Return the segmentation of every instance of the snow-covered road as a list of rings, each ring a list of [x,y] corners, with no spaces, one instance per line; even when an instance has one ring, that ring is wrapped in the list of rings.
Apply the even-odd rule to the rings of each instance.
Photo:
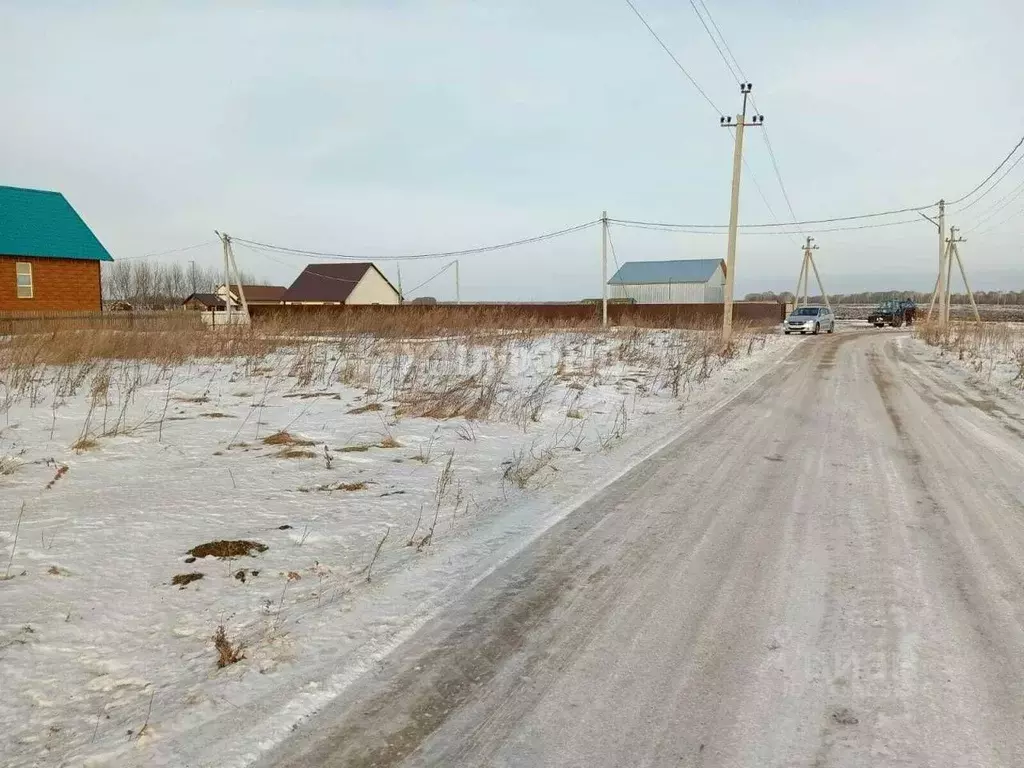
[[[851,331],[801,344],[777,370],[583,505],[448,608],[263,760],[266,766],[575,766],[591,768],[631,766],[960,766],[1024,766],[1024,408],[1020,399],[979,389],[904,334]]]

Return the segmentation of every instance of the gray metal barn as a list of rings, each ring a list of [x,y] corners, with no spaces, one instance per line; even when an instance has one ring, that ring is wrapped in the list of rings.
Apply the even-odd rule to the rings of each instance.
[[[719,303],[724,301],[725,263],[723,259],[698,259],[693,260],[643,261],[624,263],[609,282],[609,297],[613,299],[631,299],[639,304],[706,303]]]

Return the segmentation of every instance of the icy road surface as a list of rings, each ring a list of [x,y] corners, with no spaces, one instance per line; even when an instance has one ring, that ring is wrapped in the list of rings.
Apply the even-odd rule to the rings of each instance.
[[[359,682],[263,761],[266,766],[575,766],[590,768],[633,766],[985,766],[1024,766],[1024,412],[1019,401],[980,391],[899,334],[852,331],[802,344],[779,369],[577,510],[419,631],[376,672]]]

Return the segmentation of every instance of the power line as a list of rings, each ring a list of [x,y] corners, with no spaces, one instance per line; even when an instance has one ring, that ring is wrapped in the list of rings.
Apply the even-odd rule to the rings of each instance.
[[[712,107],[721,115],[721,111],[684,67],[639,11],[631,0],[625,0],[632,10],[677,66]],[[691,5],[733,77],[740,82],[733,68],[714,35],[708,27],[693,0],[690,0]],[[777,225],[782,226],[767,199],[756,177],[744,158],[744,165],[769,213],[776,221]],[[779,180],[788,207],[795,222],[796,217],[780,175],[777,161],[769,143],[768,145],[776,175]],[[702,0],[701,4],[707,13],[709,19],[722,38],[722,43],[728,50],[728,45],[707,9]],[[737,62],[736,70],[742,71]],[[729,55],[733,55],[730,48]]]
[[[724,236],[727,232],[693,228],[702,225],[679,225],[651,222],[644,222],[614,219],[609,219],[609,222],[628,228],[642,229],[689,234]],[[919,224],[921,219],[905,219],[897,221],[858,225],[815,229],[815,233],[823,233],[882,228],[910,224]],[[795,235],[800,233],[793,230],[778,231],[759,230],[746,233],[750,235]]]
[[[742,81],[736,70],[730,62],[718,42],[715,36],[711,31],[708,25],[697,6],[694,0],[690,0],[690,4],[712,42],[729,71],[738,84],[745,82],[745,77]]]
[[[611,233],[611,226],[607,230],[608,241],[613,258],[616,268],[616,274],[621,271],[621,267],[618,261],[616,251]],[[622,287],[627,299],[630,299],[629,292],[626,286],[624,284]]]
[[[321,273],[307,267],[304,271],[306,273],[322,279],[338,282],[351,283],[357,283],[361,281],[352,279],[338,277]],[[282,266],[294,269],[294,265],[288,263],[273,257],[263,249],[257,249],[250,246],[245,246],[267,259]],[[232,238],[233,243],[241,242]]]
[[[779,222],[771,223],[745,224],[739,225],[741,229],[766,229],[790,226],[802,226],[837,223],[924,211],[933,208],[937,204],[932,204],[925,206],[904,208],[872,213],[822,219],[796,221],[784,224]],[[617,223],[654,225],[671,228],[712,229],[725,229],[729,226],[725,224],[686,224],[658,222],[652,222],[623,219],[609,219]]]
[[[765,205],[769,213],[773,220],[783,226],[779,221],[779,217],[775,213],[755,175],[744,157],[743,163],[758,193]],[[799,242],[795,238],[790,239],[798,246]]]
[[[503,243],[468,249],[441,252],[383,256],[361,256],[280,246],[242,238],[232,238],[233,242],[241,243],[253,248],[285,254],[339,260],[372,261],[390,261],[432,259],[473,255],[501,250],[548,240],[587,229],[599,224],[602,220],[598,219],[592,221],[536,236]]]
[[[775,174],[788,209],[791,215],[793,224],[797,224],[797,218],[781,174],[780,168],[766,129],[762,128],[761,134],[768,150]],[[753,107],[757,109],[755,102]]]
[[[694,0],[690,0],[690,4],[723,61],[735,80],[739,83],[746,82],[746,78],[724,35],[721,31],[703,0],[700,0],[700,5],[721,41],[720,45]],[[784,199],[791,216],[793,224],[798,220],[782,176],[778,161],[766,129],[763,128],[761,132],[772,163],[774,172]],[[751,93],[751,102],[756,112],[761,113]],[[729,57],[723,50],[722,45],[729,51]],[[770,213],[772,208],[765,201]],[[772,213],[773,219],[777,217]]]
[[[123,261],[142,259],[154,258],[186,252],[197,248],[219,244],[219,241],[206,241],[188,246],[172,249],[165,251],[146,254],[135,256],[121,257],[115,260],[118,262]]]
[[[965,195],[951,202],[946,205],[956,205],[965,200],[973,195],[988,183],[1011,158],[1024,143],[1024,135],[1021,138],[1010,152],[988,176],[979,184],[973,189]]]
[[[747,78],[744,73],[732,51],[728,43],[703,0],[699,0],[700,4],[719,37],[721,41],[732,60],[741,77],[741,82],[746,82]]]
[[[722,112],[695,79],[686,69],[651,26],[637,8],[632,0],[625,0],[636,16],[643,24],[669,57],[670,57],[677,67],[710,106],[721,116]]]
[[[1024,208],[1021,208],[1009,216],[1003,219],[997,223],[981,231],[974,233],[976,237],[984,235],[993,231],[1024,213]]]
[[[994,204],[992,208],[990,209],[977,220],[973,226],[963,232],[967,234],[976,230],[983,224],[988,221],[996,214],[1003,210],[1017,200],[1024,191],[1024,180],[1016,187]]]
[[[405,293],[404,295],[410,295],[434,280],[435,279],[440,276],[457,263],[453,261],[446,265],[440,270],[432,276],[419,284]]]
[[[1024,154],[1021,154],[983,193],[954,213],[958,214],[968,210],[983,199],[994,190],[1013,169],[1024,160]]]

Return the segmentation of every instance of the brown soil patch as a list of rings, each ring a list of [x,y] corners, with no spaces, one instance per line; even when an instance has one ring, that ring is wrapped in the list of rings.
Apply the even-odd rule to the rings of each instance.
[[[191,573],[175,575],[172,579],[172,585],[179,586],[182,590],[189,584],[204,578],[204,573],[193,572]]]
[[[201,414],[199,415],[202,417],[219,419],[224,418],[233,418],[228,414],[220,412],[210,412]]]
[[[245,540],[221,540],[200,545],[188,551],[189,555],[198,558],[204,558],[210,556],[225,559],[247,556],[254,556],[267,550],[268,546],[255,541]]]
[[[342,453],[355,452],[365,452],[369,450],[373,446],[366,444],[347,446],[335,450]]]

